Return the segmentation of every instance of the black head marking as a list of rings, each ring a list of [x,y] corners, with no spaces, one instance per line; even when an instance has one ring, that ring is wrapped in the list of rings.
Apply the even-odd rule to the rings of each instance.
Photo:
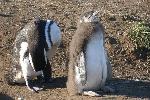
[[[51,21],[50,22],[50,23],[48,27],[48,34],[49,40],[51,44],[51,46],[53,46],[53,42],[52,41],[50,32],[51,30],[51,25],[55,22]]]

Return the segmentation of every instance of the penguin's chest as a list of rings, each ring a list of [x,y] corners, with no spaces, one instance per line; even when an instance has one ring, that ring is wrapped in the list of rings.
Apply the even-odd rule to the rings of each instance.
[[[107,75],[107,68],[106,61],[105,50],[103,44],[104,40],[103,42],[103,36],[100,36],[102,35],[98,33],[91,37],[91,38],[88,42],[85,48],[85,50],[84,61],[82,58],[84,57],[80,56],[80,62],[85,62],[85,68],[86,80],[86,84],[81,86],[81,88],[86,90],[91,89],[97,89],[103,85],[104,85]],[[76,72],[76,76],[78,76],[80,77],[76,77],[76,79],[78,82],[78,84],[81,84],[82,77],[81,79],[79,74],[81,73]],[[78,67],[80,67],[79,65]]]

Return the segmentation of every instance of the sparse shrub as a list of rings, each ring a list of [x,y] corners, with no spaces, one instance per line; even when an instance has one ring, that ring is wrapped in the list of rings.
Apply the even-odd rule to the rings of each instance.
[[[139,48],[143,47],[149,49],[150,49],[150,24],[143,22],[135,22],[135,23],[132,27],[129,33],[129,36],[131,40],[132,40],[134,44],[136,49]]]

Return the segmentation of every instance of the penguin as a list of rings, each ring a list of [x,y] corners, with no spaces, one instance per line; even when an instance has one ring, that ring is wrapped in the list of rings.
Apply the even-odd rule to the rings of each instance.
[[[96,92],[101,89],[102,90],[105,92],[114,92],[114,89],[111,88],[105,85],[106,80],[111,80],[112,76],[112,70],[110,62],[108,58],[106,49],[104,45],[104,39],[105,41],[104,34],[104,29],[102,25],[99,21],[99,19],[97,15],[98,13],[98,11],[88,11],[81,15],[79,20],[77,24],[77,29],[71,40],[69,48],[69,56],[68,75],[67,88],[69,95],[75,95],[79,94],[93,96],[99,96],[101,95]]]
[[[51,66],[49,62],[49,58],[50,60],[54,55],[61,42],[61,32],[59,27],[56,22],[55,22],[52,20],[42,20],[38,18],[36,19],[35,19],[30,22],[18,33],[14,42],[13,55],[11,68],[10,72],[6,75],[6,80],[8,84],[23,83],[25,83],[28,89],[36,92],[43,89],[43,88],[36,86],[34,86],[33,81],[33,79],[37,78],[39,80],[44,80],[44,82],[51,82],[52,78],[51,76],[52,72]]]

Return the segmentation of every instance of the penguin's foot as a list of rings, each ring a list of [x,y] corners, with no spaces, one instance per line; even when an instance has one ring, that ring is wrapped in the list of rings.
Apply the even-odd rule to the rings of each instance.
[[[30,91],[37,92],[41,90],[43,90],[43,88],[35,87],[31,87],[27,86]]]
[[[51,78],[46,78],[45,80],[44,78],[44,83],[50,83],[54,80]]]
[[[101,95],[93,91],[83,91],[83,95],[92,96],[99,96]]]
[[[40,76],[37,76],[37,81],[41,83],[44,83],[44,77],[42,75],[38,75]]]
[[[102,90],[103,91],[107,93],[114,93],[115,91],[115,90],[108,86],[105,86],[101,88]]]
[[[26,83],[27,87],[30,91],[38,92],[39,91],[44,89],[42,88],[33,86],[33,84],[32,80],[27,79]]]
[[[44,77],[40,75],[41,76],[37,76],[37,80],[41,83],[49,83],[53,81],[54,80],[50,77]]]

